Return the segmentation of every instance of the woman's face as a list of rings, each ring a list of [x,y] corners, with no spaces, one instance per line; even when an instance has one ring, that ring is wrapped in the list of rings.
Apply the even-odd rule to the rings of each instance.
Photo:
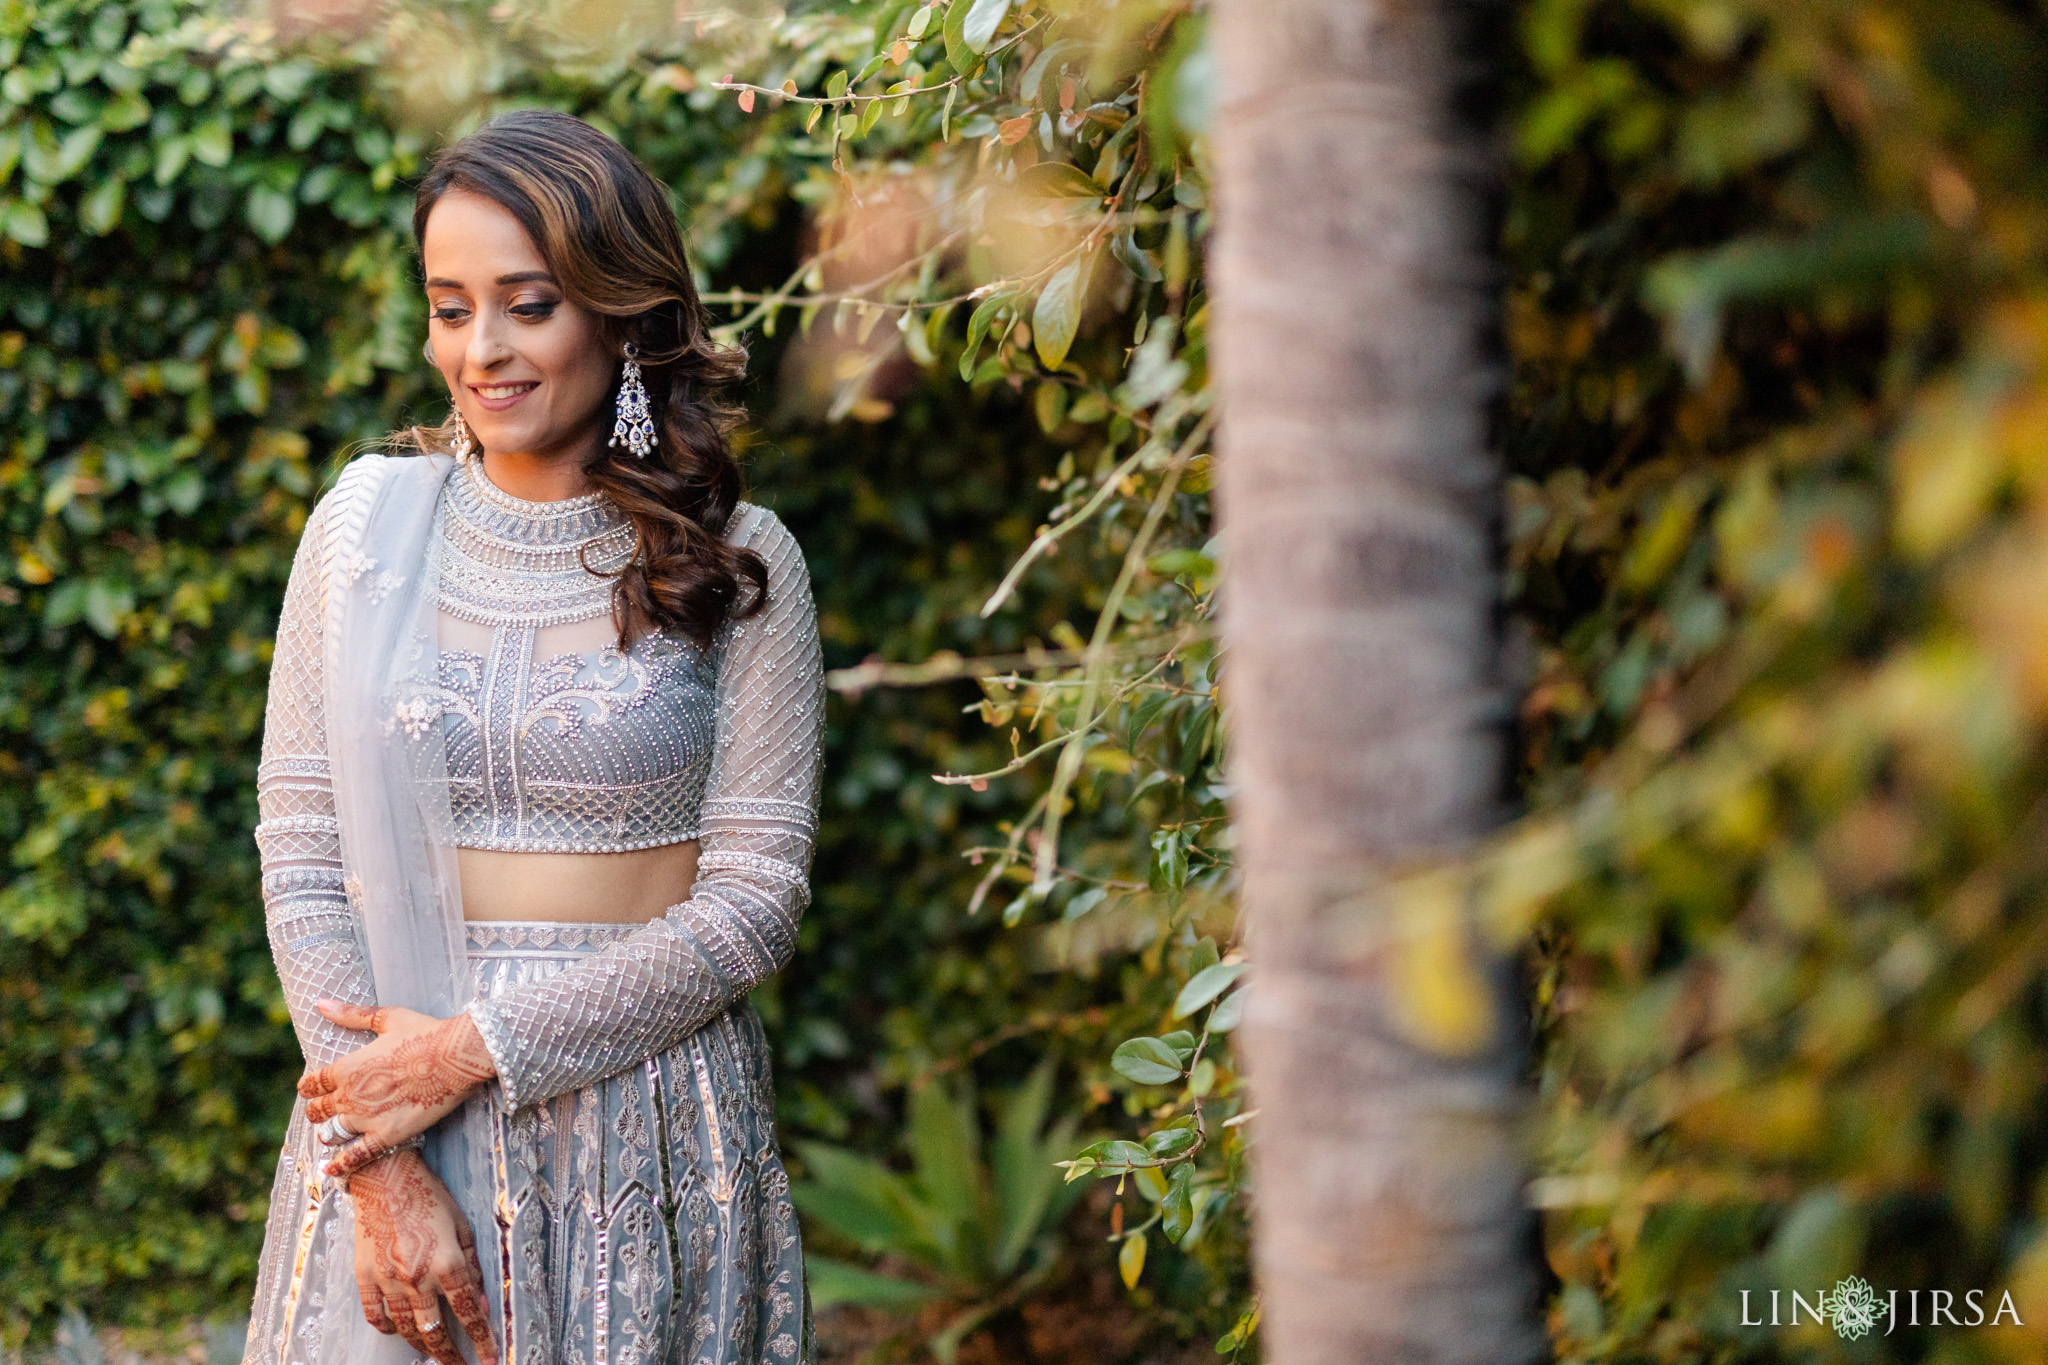
[[[459,409],[483,451],[588,463],[597,453],[600,413],[608,401],[617,363],[601,344],[595,315],[566,298],[520,223],[497,202],[469,192],[450,191],[430,210],[423,243],[431,350]]]

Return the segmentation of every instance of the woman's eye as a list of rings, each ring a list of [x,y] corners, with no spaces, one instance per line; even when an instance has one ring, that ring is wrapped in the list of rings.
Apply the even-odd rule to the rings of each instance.
[[[557,305],[553,302],[519,304],[509,310],[514,316],[531,321],[544,320],[551,316]]]
[[[446,323],[452,323],[460,321],[468,315],[464,309],[437,309],[430,315],[433,319]]]

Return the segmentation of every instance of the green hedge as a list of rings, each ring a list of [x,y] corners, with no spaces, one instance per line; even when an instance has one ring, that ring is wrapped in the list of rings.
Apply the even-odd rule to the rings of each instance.
[[[236,36],[198,3],[20,5],[0,15],[0,257],[0,510],[9,536],[0,689],[0,841],[15,851],[0,898],[0,1325],[12,1341],[75,1301],[96,1320],[145,1324],[237,1309],[250,1281],[265,1197],[297,1059],[268,958],[255,884],[253,775],[274,614],[304,512],[352,444],[440,406],[422,375],[404,185],[426,145],[362,51],[285,58]],[[975,875],[957,850],[990,837],[1006,793],[933,785],[927,772],[992,760],[983,725],[960,715],[961,689],[876,695],[832,709],[827,820],[799,965],[761,1001],[777,1027],[786,1126],[886,1147],[895,1124],[881,1093],[1011,1021],[1024,995],[1050,1011],[1118,994],[1115,984],[1033,977],[1024,948],[957,916]],[[1009,647],[1061,617],[1074,574],[1038,576],[1029,611],[989,623],[934,608],[976,600],[1031,533],[1038,469],[1053,462],[1023,404],[1005,387],[967,405],[936,389],[906,397],[888,428],[782,425],[754,438],[751,477],[808,547],[833,664]],[[743,285],[790,265],[787,149],[755,137],[733,107],[619,64],[572,69],[535,51],[471,111],[525,99],[569,107],[615,130],[672,185],[695,228],[699,260]],[[773,375],[778,342],[767,342],[755,369]],[[772,412],[775,390],[763,383],[749,400]]]
[[[219,1306],[247,1283],[295,1053],[268,958],[255,886],[253,775],[274,614],[307,504],[342,445],[388,425],[418,388],[401,368],[413,326],[391,187],[419,150],[375,123],[361,83],[347,74],[207,53],[192,6],[56,4],[9,9],[0,29],[1,156],[0,509],[8,537],[1,703],[0,841],[12,849],[0,921],[0,1309],[10,1338],[65,1299],[137,1319]]]

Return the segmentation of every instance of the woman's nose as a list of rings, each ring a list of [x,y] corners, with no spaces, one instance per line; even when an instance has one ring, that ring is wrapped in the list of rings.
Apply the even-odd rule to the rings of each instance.
[[[466,358],[466,366],[472,370],[486,371],[505,361],[513,353],[504,330],[509,325],[504,319],[491,315],[480,315],[471,331]]]

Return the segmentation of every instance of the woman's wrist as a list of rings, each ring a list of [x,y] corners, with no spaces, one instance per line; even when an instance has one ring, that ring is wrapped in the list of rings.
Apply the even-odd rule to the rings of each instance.
[[[498,1077],[497,1063],[476,1021],[468,1010],[448,1019],[443,1026],[449,1033],[447,1054],[453,1070],[474,1088]]]
[[[419,1133],[398,1142],[380,1156],[350,1172],[334,1178],[345,1193],[352,1190],[352,1181],[368,1175],[375,1179],[382,1178],[397,1164],[410,1160],[424,1161],[422,1150],[425,1140],[425,1133]]]

